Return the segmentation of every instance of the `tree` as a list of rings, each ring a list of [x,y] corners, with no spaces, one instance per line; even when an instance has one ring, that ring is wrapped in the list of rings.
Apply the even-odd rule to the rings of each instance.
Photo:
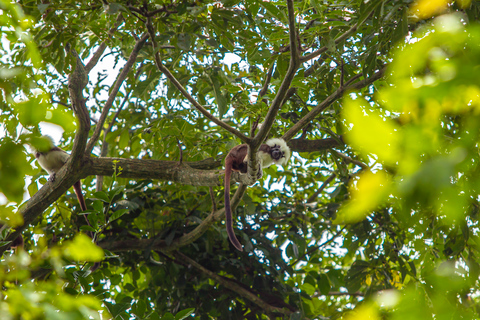
[[[181,319],[194,316],[203,319],[471,319],[478,318],[479,263],[478,210],[479,114],[480,4],[468,1],[291,1],[122,1],[100,4],[82,1],[21,1],[17,4],[1,0],[2,55],[0,71],[1,113],[0,176],[2,235],[1,311],[6,319],[108,319]],[[266,168],[259,182],[249,187],[240,183],[232,200],[235,211],[235,229],[245,251],[239,253],[228,241],[224,225],[222,159],[235,144],[247,143],[254,152],[267,137],[283,137],[295,153],[287,168]],[[26,145],[41,147],[41,122],[54,123],[63,129],[62,149],[71,150],[70,159],[52,180],[46,180]],[[81,178],[88,209],[82,213],[70,187]],[[22,233],[26,249],[11,249],[11,243]],[[256,158],[253,151],[248,159],[251,172]],[[102,66],[109,61],[115,65],[114,71]],[[25,188],[29,196],[22,204]]]

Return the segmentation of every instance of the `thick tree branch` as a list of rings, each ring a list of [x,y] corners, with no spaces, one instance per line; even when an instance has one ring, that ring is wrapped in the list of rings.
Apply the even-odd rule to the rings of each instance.
[[[83,96],[83,91],[88,83],[88,75],[82,62],[75,50],[71,47],[70,53],[75,57],[76,63],[75,71],[69,76],[68,87],[71,104],[77,119],[77,129],[72,151],[72,156],[69,160],[69,165],[76,169],[80,168],[80,163],[84,153],[90,127],[90,117],[85,104],[85,99]]]
[[[88,161],[88,169],[84,171],[84,175],[111,176],[114,172],[114,168],[121,168],[120,178],[143,179],[153,179],[167,181],[172,181],[178,183],[189,185],[204,186],[218,186],[222,185],[221,177],[223,174],[223,170],[203,170],[192,168],[188,162],[181,164],[176,161],[145,160],[141,159],[107,158],[90,158]],[[195,166],[196,163],[189,163]]]
[[[73,184],[79,180],[83,173],[84,168],[83,163],[86,143],[90,128],[90,119],[83,95],[83,91],[88,83],[88,75],[84,65],[74,48],[70,48],[70,53],[74,56],[76,63],[75,69],[69,77],[68,83],[68,87],[71,104],[77,119],[77,129],[70,158],[67,162],[56,174],[56,178],[53,182],[49,181],[23,205],[19,211],[23,218],[24,222],[22,226],[16,228],[5,240],[12,241],[18,237],[24,229],[38,217],[49,206],[68,190]],[[0,247],[0,257],[8,247],[8,245]]]
[[[137,41],[130,55],[128,60],[123,69],[117,78],[108,98],[104,106],[100,117],[96,126],[93,134],[88,143],[86,152],[89,154],[91,153],[104,127],[104,124],[108,115],[110,109],[123,82],[126,78],[130,70],[135,62],[139,52],[145,43],[148,38],[148,34],[145,34]]]
[[[75,169],[71,166],[68,161],[56,174],[56,178],[53,182],[49,181],[24,204],[17,213],[22,215],[24,221],[23,225],[16,228],[15,231],[9,234],[5,241],[12,241],[17,238],[28,225],[29,225],[43,213],[45,209],[49,207],[54,202],[64,194],[66,193],[68,189],[84,175],[83,171],[85,167],[82,167]],[[8,245],[0,247],[0,257],[8,247]]]
[[[227,278],[220,276],[213,272],[207,269],[192,259],[188,257],[177,251],[174,254],[175,258],[191,266],[203,274],[217,282],[242,297],[250,301],[258,306],[264,310],[267,314],[276,313],[281,314],[287,316],[293,312],[285,308],[279,308],[271,305],[267,303],[259,297],[259,295],[253,292],[231,280]]]
[[[258,166],[257,153],[260,146],[266,138],[276,118],[278,111],[283,104],[291,84],[300,64],[299,59],[299,54],[297,42],[297,33],[295,25],[295,14],[293,0],[287,0],[287,4],[289,24],[289,34],[291,50],[291,54],[289,66],[285,76],[269,109],[262,125],[257,134],[248,146],[248,161],[247,178],[252,182],[257,179],[259,170],[262,169]]]
[[[288,141],[288,145],[293,151],[300,152],[314,152],[329,149],[336,147],[340,147],[344,146],[342,139],[330,138],[313,140],[301,139],[292,139]]]
[[[344,86],[339,88],[332,94],[319,104],[300,120],[284,134],[283,138],[287,141],[293,138],[301,129],[307,125],[319,114],[334,102],[342,96],[345,91],[354,90],[362,88],[371,84],[382,77],[386,69],[386,66],[368,78],[366,78],[356,83]],[[351,83],[351,81],[348,81],[347,84]]]

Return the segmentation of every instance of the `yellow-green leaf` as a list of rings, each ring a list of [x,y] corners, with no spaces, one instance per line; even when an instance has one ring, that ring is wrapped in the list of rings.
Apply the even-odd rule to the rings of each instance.
[[[362,106],[368,103],[362,99],[353,100],[349,99],[345,101],[344,117],[347,122],[347,126],[351,126],[353,128],[345,134],[345,138],[348,143],[360,151],[366,153],[372,153],[378,156],[379,160],[387,164],[395,164],[399,156],[399,142],[397,130],[397,125],[391,120],[382,118],[379,112],[373,111],[368,111],[367,108]]]
[[[385,201],[391,190],[392,183],[386,173],[380,171],[375,173],[369,172],[363,173],[356,184],[352,184],[349,188],[351,192],[352,198],[345,206],[341,207],[335,220],[334,223],[339,224],[346,224],[358,222],[362,220],[373,210]]]
[[[65,255],[73,260],[78,261],[87,261],[96,262],[101,261],[104,257],[104,253],[102,249],[93,243],[91,239],[87,236],[83,234],[78,234],[72,241],[68,241],[65,243],[64,252]]]

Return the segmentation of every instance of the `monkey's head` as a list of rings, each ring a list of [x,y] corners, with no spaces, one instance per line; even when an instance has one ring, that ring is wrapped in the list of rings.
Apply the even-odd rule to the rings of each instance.
[[[272,148],[271,146],[271,155],[272,159],[276,160],[277,162],[280,159],[285,157],[285,154],[281,149],[279,145],[275,144]]]
[[[283,165],[287,164],[288,160],[290,159],[291,153],[290,148],[289,148],[284,140],[280,138],[273,138],[275,139],[270,139],[266,141],[266,144],[270,146],[270,158],[271,156],[273,162],[278,165]]]

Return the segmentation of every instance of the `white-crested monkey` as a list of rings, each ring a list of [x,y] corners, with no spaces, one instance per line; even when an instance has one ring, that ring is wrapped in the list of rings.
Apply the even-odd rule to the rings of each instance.
[[[235,235],[233,227],[232,214],[230,200],[230,180],[232,171],[237,171],[241,173],[247,173],[247,159],[248,147],[245,143],[232,148],[225,158],[225,204],[226,226],[228,236],[231,242],[239,251],[243,251],[242,247]],[[290,157],[291,153],[290,149],[284,140],[279,138],[273,138],[275,139],[270,139],[260,146],[258,153],[261,165],[260,170],[273,164],[283,165],[287,163]]]

